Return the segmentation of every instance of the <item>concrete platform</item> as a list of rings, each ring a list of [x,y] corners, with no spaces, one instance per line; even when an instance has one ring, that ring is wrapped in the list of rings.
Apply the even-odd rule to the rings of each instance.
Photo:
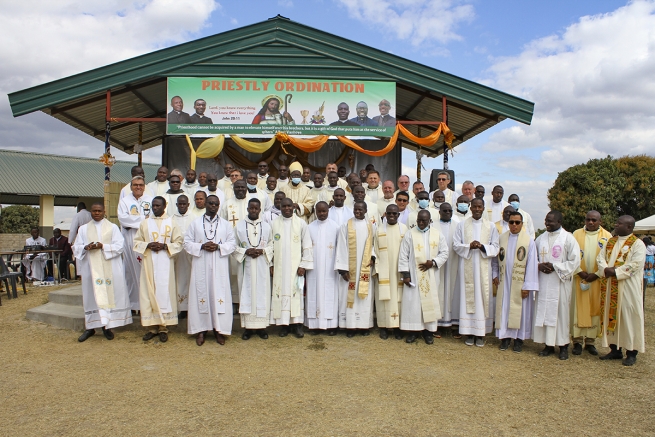
[[[80,331],[84,331],[84,314],[81,285],[78,284],[71,287],[50,292],[48,296],[49,302],[44,305],[30,309],[26,313],[26,319],[46,323],[56,327]]]

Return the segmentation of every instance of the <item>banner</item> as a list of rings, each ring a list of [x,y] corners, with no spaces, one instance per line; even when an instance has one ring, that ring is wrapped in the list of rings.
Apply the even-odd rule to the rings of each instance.
[[[358,137],[391,137],[396,129],[395,106],[396,89],[395,82],[350,81],[304,79],[256,78],[179,78],[169,77],[167,91],[170,111],[167,115],[166,133],[170,135],[207,135],[230,134],[248,137],[271,136],[278,132],[294,135],[318,136],[322,135]]]

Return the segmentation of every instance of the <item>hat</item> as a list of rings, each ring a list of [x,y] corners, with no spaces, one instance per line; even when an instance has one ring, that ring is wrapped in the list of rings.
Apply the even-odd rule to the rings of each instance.
[[[303,168],[301,164],[297,161],[296,161],[289,165],[289,174],[290,174],[294,171],[298,171],[301,173],[303,172]]]

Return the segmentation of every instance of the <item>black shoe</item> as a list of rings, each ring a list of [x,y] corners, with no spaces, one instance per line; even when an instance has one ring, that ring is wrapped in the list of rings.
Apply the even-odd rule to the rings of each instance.
[[[178,315],[178,319],[183,320],[181,319],[186,319],[188,315],[188,312],[186,311],[181,311]]]
[[[403,339],[403,335],[402,331],[398,328],[395,328],[394,333],[394,338],[397,340],[401,340]]]
[[[336,336],[338,333],[338,328],[333,328],[335,329],[329,329],[328,332],[328,336]]]
[[[568,345],[569,344],[562,346],[559,347],[559,359],[562,360],[569,360]]]
[[[622,360],[623,356],[622,351],[618,350],[612,350],[607,354],[599,357],[600,360]]]
[[[78,342],[83,342],[95,334],[95,329],[88,329],[83,332],[83,334],[78,338]]]
[[[366,330],[361,330],[360,333],[362,336],[369,336],[370,334],[370,330],[368,329],[364,329]]]
[[[388,332],[386,328],[380,328],[379,335],[380,338],[384,340],[388,339]]]
[[[416,333],[412,332],[405,338],[405,342],[409,344],[414,343],[418,337]]]
[[[245,341],[250,339],[252,334],[252,332],[251,331],[246,329],[242,335],[241,339]]]
[[[552,346],[545,346],[545,347],[539,354],[539,356],[544,357],[546,357],[554,353],[554,347]]]
[[[431,345],[434,343],[434,337],[432,333],[433,332],[425,331],[423,333],[423,337],[426,344]]]
[[[517,353],[521,353],[522,351],[523,344],[523,340],[518,339],[514,339],[514,341],[513,352]]]
[[[320,330],[318,329],[313,329],[309,331],[310,335],[315,336],[320,334]]]
[[[354,329],[348,329],[346,334],[347,336],[347,338],[353,338],[355,336],[356,332]]]
[[[269,338],[269,336],[266,330],[262,329],[260,330],[258,330],[257,333],[260,338],[265,340]]]
[[[598,354],[598,352],[596,348],[593,344],[589,344],[584,347],[584,349],[588,351],[590,355],[597,356]]]
[[[104,327],[101,329],[103,330],[103,334],[107,340],[113,340],[114,338],[114,333],[110,330],[112,329],[107,329]]]
[[[149,332],[147,332],[142,338],[143,341],[148,341],[152,339],[157,336],[157,333]]]
[[[575,343],[572,350],[572,354],[575,355],[581,355],[583,349],[581,344],[579,343]]]
[[[626,357],[623,361],[622,364],[625,366],[631,366],[635,364],[636,363],[637,351],[627,351],[626,353]]]
[[[509,347],[511,339],[509,338],[504,338],[506,339],[502,339],[500,344],[499,349],[502,351],[506,351]]]
[[[290,332],[290,327],[287,325],[283,325],[279,333],[279,336],[282,337],[286,337]]]
[[[165,332],[159,332],[158,334],[160,342],[163,343],[167,342],[168,340],[168,334]]]
[[[296,324],[295,328],[294,329],[294,336],[297,338],[302,338],[304,337],[304,333],[303,329],[302,324]]]

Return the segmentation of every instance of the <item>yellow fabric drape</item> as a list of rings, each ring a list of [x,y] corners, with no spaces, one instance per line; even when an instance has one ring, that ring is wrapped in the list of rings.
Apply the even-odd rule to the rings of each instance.
[[[438,127],[436,131],[431,134],[427,136],[422,138],[418,137],[413,134],[406,128],[401,124],[397,124],[397,129],[406,137],[412,141],[422,146],[431,146],[436,143],[443,132],[445,142],[448,147],[452,149],[452,141],[454,140],[454,136],[448,127],[445,123],[441,122]]]
[[[231,135],[231,139],[239,146],[245,150],[252,153],[261,154],[265,152],[272,147],[276,140],[276,137],[274,137],[270,140],[266,142],[253,142],[245,140],[235,135]]]

